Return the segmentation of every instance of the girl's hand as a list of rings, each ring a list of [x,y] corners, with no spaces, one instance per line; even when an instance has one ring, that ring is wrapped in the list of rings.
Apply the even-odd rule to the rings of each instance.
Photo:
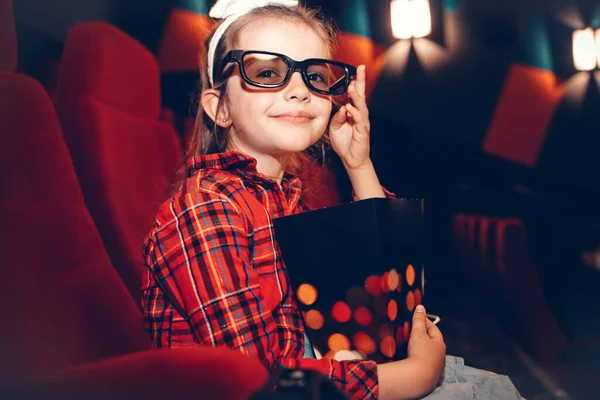
[[[392,399],[396,400],[415,399],[420,399],[435,389],[444,370],[446,349],[441,331],[426,317],[425,309],[419,306],[413,315],[413,324],[408,346],[408,358],[388,363],[378,364],[377,368],[379,381],[379,398],[383,400]]]
[[[408,359],[413,361],[423,368],[419,378],[425,388],[429,391],[433,390],[437,384],[444,369],[445,365],[446,348],[442,334],[438,328],[426,316],[425,308],[419,305],[413,315],[413,324],[408,346]]]
[[[349,103],[342,106],[332,119],[330,125],[329,133],[332,147],[342,161],[347,170],[357,170],[370,164],[370,125],[365,93],[366,68],[364,65],[360,65],[357,70],[357,79],[351,82],[349,86],[348,91],[352,104]]]

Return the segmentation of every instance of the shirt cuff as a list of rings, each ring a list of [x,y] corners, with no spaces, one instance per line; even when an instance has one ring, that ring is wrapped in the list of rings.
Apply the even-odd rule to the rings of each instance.
[[[397,198],[396,194],[386,189],[385,187],[381,186],[382,189],[387,199],[393,199]],[[359,201],[359,200],[353,190],[352,193],[352,201]]]

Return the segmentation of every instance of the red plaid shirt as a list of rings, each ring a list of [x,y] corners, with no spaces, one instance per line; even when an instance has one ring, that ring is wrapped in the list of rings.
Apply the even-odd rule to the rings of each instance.
[[[325,358],[319,360],[302,358],[304,351],[304,330],[301,313],[295,301],[284,263],[274,237],[271,219],[305,211],[301,198],[301,181],[286,174],[281,186],[257,172],[256,161],[238,152],[191,157],[187,162],[188,178],[175,195],[160,207],[153,227],[143,248],[147,267],[142,288],[145,323],[154,347],[189,346],[203,345],[218,346],[224,345],[238,350],[251,357],[258,357],[269,370],[275,365],[316,370],[329,376],[341,389],[355,398],[377,398],[378,382],[375,361],[337,361]],[[248,195],[254,196],[259,202],[247,202]]]

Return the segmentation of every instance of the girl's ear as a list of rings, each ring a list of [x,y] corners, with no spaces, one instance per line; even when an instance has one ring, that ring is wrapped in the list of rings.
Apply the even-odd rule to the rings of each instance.
[[[210,118],[214,123],[223,128],[229,128],[231,125],[231,121],[228,116],[226,111],[223,106],[223,102],[220,101],[221,97],[221,92],[215,89],[208,89],[203,91],[201,97],[201,104],[204,111]]]

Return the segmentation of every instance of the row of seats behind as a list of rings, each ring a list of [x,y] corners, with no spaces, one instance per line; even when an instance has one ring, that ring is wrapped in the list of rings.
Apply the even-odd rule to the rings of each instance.
[[[568,341],[548,307],[537,272],[536,266],[532,262],[528,253],[527,232],[522,220],[515,218],[498,218],[464,214],[460,213],[453,215],[453,227],[457,250],[466,274],[488,308],[508,333],[520,341],[528,351],[541,361],[552,363],[556,362],[568,345]]]

